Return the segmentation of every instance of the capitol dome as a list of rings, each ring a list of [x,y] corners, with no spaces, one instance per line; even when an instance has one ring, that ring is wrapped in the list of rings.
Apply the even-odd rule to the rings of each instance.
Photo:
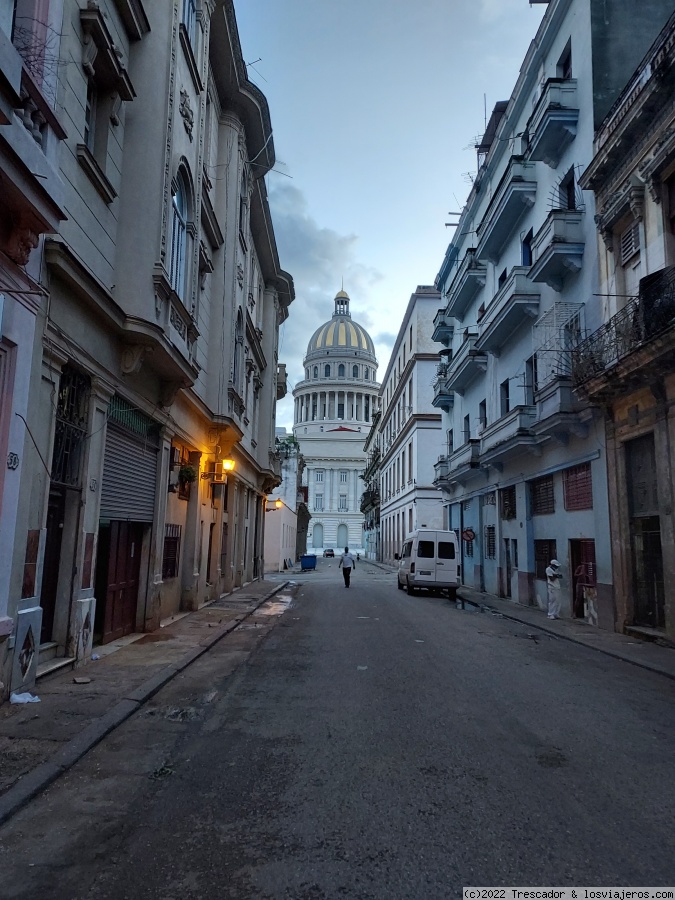
[[[335,298],[335,310],[331,319],[319,327],[314,333],[308,344],[305,362],[332,354],[331,351],[350,357],[356,356],[362,359],[366,359],[376,364],[375,351],[372,339],[363,327],[352,320],[349,310],[350,299],[346,291],[340,290]]]

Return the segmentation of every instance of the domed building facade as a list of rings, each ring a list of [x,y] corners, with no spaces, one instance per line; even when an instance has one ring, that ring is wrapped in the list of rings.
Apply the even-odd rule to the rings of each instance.
[[[310,340],[304,360],[305,377],[294,389],[294,432],[306,462],[303,479],[308,489],[308,505],[312,518],[309,524],[308,552],[319,552],[331,548],[338,552],[346,546],[356,552],[364,550],[364,515],[359,511],[363,484],[360,478],[367,461],[364,447],[378,403],[377,362],[373,342],[365,329],[350,318],[350,297],[342,290],[336,295],[333,317],[314,332]]]

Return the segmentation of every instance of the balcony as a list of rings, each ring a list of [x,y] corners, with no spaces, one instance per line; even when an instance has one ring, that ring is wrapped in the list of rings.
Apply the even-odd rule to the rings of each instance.
[[[446,348],[450,347],[454,334],[454,325],[451,321],[450,317],[445,314],[445,309],[439,309],[433,321],[434,325],[434,330],[432,336],[432,340],[438,343],[442,343]]]
[[[528,278],[528,267],[513,267],[505,282],[490,303],[480,326],[480,335],[476,343],[476,349],[499,355],[500,350],[515,331],[525,323],[535,319],[539,312],[540,293]]]
[[[675,267],[668,267],[641,279],[639,296],[630,300],[625,307],[580,344],[572,353],[572,377],[575,390],[580,396],[597,401],[612,400],[630,390],[645,386],[655,379],[661,378],[675,357]]]
[[[470,439],[448,456],[440,457],[434,465],[435,475],[434,484],[438,487],[448,487],[465,483],[480,474],[479,461],[479,449],[480,441],[476,439]]]
[[[541,96],[527,125],[527,130],[530,136],[528,159],[544,162],[552,168],[557,166],[564,151],[576,135],[579,112],[577,96],[577,81],[572,79],[566,80],[554,78],[547,81]]]
[[[434,396],[432,400],[432,404],[435,408],[439,408],[448,412],[454,407],[454,392],[448,389],[445,377],[440,377],[434,385]]]
[[[552,377],[540,390],[535,392],[536,420],[532,428],[533,433],[540,439],[551,439],[564,447],[568,444],[570,434],[584,439],[588,435],[588,424],[581,419],[582,405],[574,393],[571,377],[563,375]]]
[[[371,511],[379,505],[380,501],[380,495],[378,490],[367,490],[362,495],[360,507],[360,511],[365,514]]]
[[[463,394],[466,388],[477,375],[487,369],[487,355],[476,347],[478,335],[468,333],[465,337],[463,342],[453,359],[449,369],[446,384],[447,390]]]
[[[481,466],[494,468],[500,471],[504,461],[520,454],[526,449],[539,456],[541,452],[531,428],[536,419],[536,406],[527,405],[516,407],[496,421],[492,423],[483,430],[480,441],[481,451]]]
[[[529,277],[533,282],[545,283],[557,291],[561,291],[565,280],[571,274],[577,273],[581,269],[584,250],[584,236],[582,226],[583,211],[576,209],[560,209],[550,211],[543,225],[534,237],[532,246],[534,262],[529,272]]]
[[[287,376],[286,365],[280,362],[278,365],[276,392],[276,399],[279,400],[283,399],[286,395],[288,390],[288,380]]]
[[[476,253],[478,259],[487,259],[495,265],[498,261],[504,245],[514,231],[516,226],[526,211],[534,205],[537,187],[535,176],[535,163],[525,162],[522,157],[513,156],[508,167],[489,204],[478,230],[479,241]]]
[[[471,302],[481,288],[485,285],[487,267],[477,259],[475,249],[471,248],[467,250],[451,284],[446,293],[448,304],[446,310],[447,315],[456,319],[461,322],[466,311]]]

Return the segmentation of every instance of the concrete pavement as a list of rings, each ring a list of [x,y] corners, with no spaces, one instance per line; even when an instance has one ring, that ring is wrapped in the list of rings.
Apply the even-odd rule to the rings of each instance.
[[[34,692],[41,702],[14,706],[8,702],[0,706],[0,823],[4,822],[36,795],[75,764],[79,759],[130,716],[161,688],[243,622],[288,582],[256,581],[195,612],[177,615],[158,631],[129,637],[94,650],[101,658],[75,670],[61,671],[39,681]]]

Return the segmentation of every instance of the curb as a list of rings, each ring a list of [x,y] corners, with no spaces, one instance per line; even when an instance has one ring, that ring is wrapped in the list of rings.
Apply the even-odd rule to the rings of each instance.
[[[52,757],[28,772],[14,785],[0,797],[0,826],[5,823],[31,800],[71,768],[110,733],[130,717],[165,685],[208,651],[225,636],[233,631],[274,595],[288,586],[286,581],[267,592],[251,610],[230,622],[177,662],[166,667],[145,681],[121,700],[100,718],[96,719],[58,750]]]
[[[504,611],[486,602],[478,602],[465,597],[460,597],[463,601],[482,610],[487,609],[495,612],[505,618],[523,625],[534,628],[553,637],[564,640],[603,654],[673,680],[675,680],[675,673],[663,669],[643,661],[634,660],[617,652],[587,643],[574,636],[567,634],[562,634],[549,628],[544,624],[536,624]]]

